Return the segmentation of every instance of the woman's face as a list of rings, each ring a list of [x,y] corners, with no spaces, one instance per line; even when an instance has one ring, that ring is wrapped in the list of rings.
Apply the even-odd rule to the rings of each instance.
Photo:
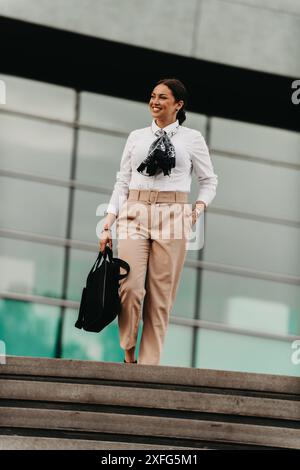
[[[176,102],[172,92],[169,87],[164,84],[159,84],[153,89],[149,103],[150,111],[154,119],[158,119],[162,121],[168,121],[172,122],[176,120],[176,115],[178,111],[182,106],[184,104],[183,100]]]

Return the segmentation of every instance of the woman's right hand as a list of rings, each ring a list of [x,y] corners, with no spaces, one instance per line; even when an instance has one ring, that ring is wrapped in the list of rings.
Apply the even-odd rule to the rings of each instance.
[[[112,234],[110,229],[107,230],[103,230],[107,227],[104,227],[102,232],[101,235],[99,243],[99,249],[103,254],[107,243],[112,251],[113,250],[112,243]]]
[[[108,243],[111,250],[113,249],[112,246],[112,234],[111,230],[106,230],[101,232],[101,234],[99,242],[99,250],[103,252],[104,254],[105,247],[107,243]],[[116,219],[116,215],[112,213],[107,213],[105,220],[104,218],[103,231],[105,228],[110,229]]]

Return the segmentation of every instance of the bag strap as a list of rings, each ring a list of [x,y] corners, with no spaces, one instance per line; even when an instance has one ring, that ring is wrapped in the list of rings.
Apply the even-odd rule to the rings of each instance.
[[[104,259],[105,261],[108,255],[108,257],[110,262],[113,262],[113,253],[109,246],[107,245],[105,246],[104,255]]]
[[[97,258],[90,272],[92,272],[97,269],[98,269],[99,266],[102,258],[102,256],[105,262],[106,260],[107,256],[112,263],[112,251],[107,244],[105,247],[104,254],[100,249]]]
[[[98,255],[90,271],[88,276],[95,270],[98,268],[100,263],[103,256],[103,254],[100,250],[98,254]]]
[[[113,258],[113,253],[111,249],[110,249],[108,245],[106,245],[104,252],[100,251],[99,252],[97,258],[94,263],[87,277],[89,277],[92,272],[98,268],[102,258],[103,256],[105,262],[107,257],[108,257],[110,262],[115,264],[120,267],[121,267],[127,271],[125,274],[118,274],[118,280],[120,280],[124,278],[129,274],[130,268],[129,264],[125,261],[121,259],[117,258]]]
[[[127,271],[125,274],[118,274],[118,280],[125,278],[129,273],[130,269],[130,268],[129,264],[125,261],[121,259],[117,258],[113,258],[113,253],[109,246],[107,245],[106,244],[104,255],[104,262],[108,256],[110,262],[115,264],[120,267],[119,268],[121,267]]]
[[[113,262],[120,267],[121,267],[127,271],[125,274],[118,274],[118,280],[120,280],[124,278],[129,274],[130,268],[129,264],[125,261],[121,259],[117,258],[113,258]]]

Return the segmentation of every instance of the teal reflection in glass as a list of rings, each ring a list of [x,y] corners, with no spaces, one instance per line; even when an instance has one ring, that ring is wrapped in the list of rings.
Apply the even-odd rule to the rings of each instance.
[[[247,372],[296,376],[300,376],[300,364],[297,365],[292,362],[292,355],[294,351],[292,348],[292,341],[285,341],[238,334],[231,332],[217,331],[205,329],[199,329],[197,335],[197,348],[196,367],[201,368]]]
[[[0,238],[0,263],[1,267],[0,274],[0,290],[28,294],[32,294],[50,297],[61,297],[62,293],[63,271],[63,262],[64,248],[60,247],[26,241]]]
[[[54,357],[55,351],[56,335],[59,317],[59,308],[51,306],[31,303],[6,299],[0,299],[0,339],[6,343],[6,355],[30,356],[43,357]]]
[[[91,360],[109,362],[123,362],[124,356],[124,352],[119,343],[119,333],[118,329],[117,318],[109,325],[105,329],[98,333],[88,332],[77,329],[74,325],[78,316],[78,311],[73,309],[67,309],[64,317],[63,340],[63,349],[62,358],[71,358],[85,360]],[[141,333],[141,321],[139,327],[138,340],[136,350],[138,353]]]
[[[68,284],[67,297],[69,300],[80,301],[83,287],[85,286],[87,277],[99,253],[95,251],[95,253],[73,249],[70,249],[70,260],[69,279]]]
[[[179,366],[186,367],[191,367],[191,357],[193,334],[193,328],[185,326],[177,325],[169,323],[167,330],[161,361],[161,365]]]

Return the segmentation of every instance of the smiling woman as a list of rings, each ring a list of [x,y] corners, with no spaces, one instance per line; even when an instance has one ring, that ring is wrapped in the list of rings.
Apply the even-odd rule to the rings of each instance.
[[[123,153],[113,192],[107,208],[107,214],[99,249],[103,251],[107,242],[112,247],[110,227],[117,217],[118,256],[129,264],[131,269],[128,276],[120,281],[121,312],[118,317],[121,347],[125,350],[125,362],[135,362],[135,354],[142,301],[143,301],[143,327],[137,363],[159,365],[170,313],[174,303],[181,273],[183,268],[188,244],[185,230],[179,231],[180,227],[191,227],[199,215],[215,197],[217,184],[217,176],[214,171],[207,146],[201,132],[181,125],[186,120],[185,109],[187,99],[187,92],[183,83],[175,78],[159,80],[152,90],[149,102],[149,109],[153,119],[150,126],[132,131],[128,137]],[[188,196],[190,192],[192,169],[198,178],[199,188],[195,210],[189,210]]]
[[[156,120],[157,125],[162,128],[178,119],[180,125],[186,120],[184,108],[187,102],[187,92],[185,87],[179,80],[173,79],[162,79],[156,85],[152,92],[149,104],[150,110],[154,119]]]

